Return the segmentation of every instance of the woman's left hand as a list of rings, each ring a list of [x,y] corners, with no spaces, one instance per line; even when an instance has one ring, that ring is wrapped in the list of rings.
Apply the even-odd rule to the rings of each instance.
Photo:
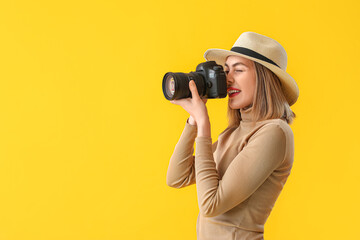
[[[198,93],[195,82],[192,79],[189,83],[189,87],[192,94],[192,98],[190,98],[175,100],[170,101],[171,103],[182,106],[189,114],[193,117],[197,124],[205,123],[205,122],[209,121],[209,118],[206,106],[207,99],[201,99]]]

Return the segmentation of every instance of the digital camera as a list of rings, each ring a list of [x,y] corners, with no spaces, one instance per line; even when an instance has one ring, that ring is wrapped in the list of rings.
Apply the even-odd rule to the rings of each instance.
[[[189,84],[190,80],[194,80],[200,97],[209,99],[212,98],[225,98],[227,95],[227,87],[226,76],[222,66],[215,63],[215,61],[208,61],[199,64],[196,68],[196,72],[184,73],[180,72],[172,73],[174,72],[169,72],[164,75],[162,86],[163,92],[166,99],[170,100],[186,98],[191,98],[192,96],[191,92],[189,88]]]

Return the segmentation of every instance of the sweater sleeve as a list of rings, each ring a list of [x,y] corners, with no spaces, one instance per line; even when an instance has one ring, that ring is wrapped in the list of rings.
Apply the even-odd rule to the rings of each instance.
[[[169,165],[167,171],[166,182],[168,186],[176,188],[180,188],[188,186],[193,184],[196,182],[194,161],[195,157],[193,154],[194,152],[194,145],[195,139],[197,135],[197,125],[192,125],[187,122],[178,142],[175,147],[174,151],[170,159]],[[212,145],[210,142],[211,152],[212,154],[215,150],[217,145],[217,141]]]
[[[220,181],[219,177],[211,150],[211,137],[196,137],[196,157],[195,166],[196,172],[198,201],[200,212],[207,217],[212,217],[223,213],[231,209],[249,197],[270,175],[282,162],[285,158],[286,150],[286,136],[283,130],[279,125],[273,124],[267,124],[260,129],[249,139],[248,143],[231,162],[221,180]]]

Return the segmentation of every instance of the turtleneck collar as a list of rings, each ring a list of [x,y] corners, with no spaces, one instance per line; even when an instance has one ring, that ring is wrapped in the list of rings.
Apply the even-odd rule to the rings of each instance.
[[[253,114],[254,116],[253,110],[253,106],[251,105],[248,107],[240,109],[241,118],[242,120],[240,121],[244,123],[253,122]],[[285,116],[280,117],[282,118],[278,118],[283,120],[286,121]],[[261,120],[259,121],[263,121],[265,120]]]
[[[253,109],[252,105],[249,107],[248,107],[240,109],[241,117],[242,121],[245,122],[251,122],[252,120],[253,113],[252,110]]]

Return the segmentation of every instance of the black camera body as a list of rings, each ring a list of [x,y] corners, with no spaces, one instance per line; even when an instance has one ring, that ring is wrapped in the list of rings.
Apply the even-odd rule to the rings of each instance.
[[[178,72],[177,73],[169,72],[164,75],[162,86],[164,95],[167,100],[179,99],[192,97],[191,92],[189,88],[189,81],[194,80],[200,97],[209,99],[214,98],[225,98],[227,95],[227,89],[226,76],[222,66],[215,63],[215,61],[208,61],[199,64],[196,68],[195,72],[186,73]]]

